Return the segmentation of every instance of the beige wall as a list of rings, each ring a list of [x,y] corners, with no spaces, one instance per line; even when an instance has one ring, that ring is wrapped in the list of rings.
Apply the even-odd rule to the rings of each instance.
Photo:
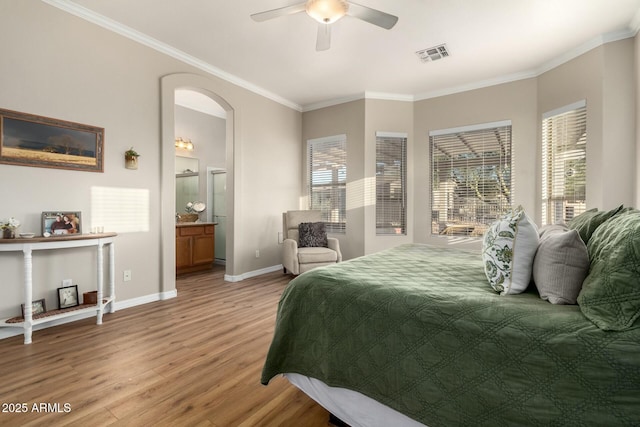
[[[538,78],[538,116],[541,117],[543,113],[583,99],[587,102],[588,141],[587,150],[587,208],[610,209],[621,204],[634,206],[634,178],[636,173],[635,150],[635,107],[633,73],[634,44],[631,38],[598,47],[573,60],[545,73]]]
[[[514,187],[514,205],[521,205],[537,223],[541,223],[541,119],[543,113],[586,98],[588,115],[588,165],[587,206],[609,209],[620,204],[638,207],[638,155],[635,147],[640,144],[640,137],[636,133],[636,98],[633,85],[639,85],[640,73],[634,65],[639,49],[634,39],[625,39],[600,46],[537,77],[475,90],[409,103],[373,100],[352,102],[303,113],[303,140],[348,131],[348,175],[354,189],[349,195],[348,205],[356,208],[348,213],[349,232],[341,240],[341,244],[349,248],[347,258],[358,256],[407,241],[474,248],[480,248],[479,240],[431,236],[429,189],[430,181],[428,131],[511,119],[513,135]],[[371,204],[371,186],[365,183],[375,178],[375,131],[405,131],[409,130],[409,182],[411,206],[408,238],[395,240],[375,236],[375,207]]]
[[[48,210],[81,210],[85,227],[90,227],[93,210],[91,196],[96,187],[144,190],[150,198],[147,229],[118,235],[116,255],[116,283],[118,300],[138,301],[175,292],[171,266],[162,258],[171,259],[173,191],[170,187],[174,171],[166,153],[173,154],[171,126],[161,121],[161,78],[178,73],[198,75],[210,91],[226,101],[233,111],[233,122],[227,129],[233,149],[227,152],[226,164],[232,168],[234,222],[232,263],[227,273],[235,278],[280,264],[281,247],[277,242],[282,210],[305,207],[304,168],[307,139],[346,133],[348,141],[348,229],[340,238],[346,259],[396,244],[395,240],[376,237],[365,182],[374,176],[375,130],[409,132],[411,210],[408,241],[450,244],[451,240],[430,238],[428,147],[428,130],[508,119],[513,121],[515,169],[515,203],[522,204],[539,221],[539,125],[542,112],[586,98],[589,115],[589,160],[588,205],[607,208],[619,203],[638,205],[638,150],[640,135],[635,125],[639,113],[636,108],[640,74],[633,61],[640,56],[637,40],[624,40],[604,45],[536,78],[412,103],[360,100],[302,114],[173,59],[37,0],[4,0],[0,9],[0,36],[5,42],[0,60],[0,108],[21,111],[105,128],[105,173],[94,173],[4,165],[0,165],[0,218],[15,216],[23,222],[22,231],[40,231],[40,212]],[[83,292],[93,287],[95,258],[90,252],[76,249],[61,253],[39,253],[34,262],[34,298],[45,297],[50,307],[56,305],[55,289],[63,278],[72,278]],[[0,316],[17,314],[21,297],[22,264],[20,254],[0,255],[3,291]],[[124,169],[123,152],[132,146],[142,154],[138,171]],[[133,271],[133,281],[122,283],[122,270]]]
[[[376,194],[375,180],[376,176],[376,132],[398,132],[407,134],[407,159],[414,158],[415,136],[413,132],[414,121],[413,116],[413,103],[402,101],[378,100],[367,100],[365,114],[365,151],[363,168],[364,172],[364,190],[363,194],[365,202],[364,243],[364,253],[368,254],[404,243],[412,242],[414,233],[413,221],[414,217],[413,197],[410,197],[414,188],[414,162],[408,163],[407,178],[407,193],[408,197],[407,204],[407,236],[376,236],[376,208],[375,204]]]
[[[339,238],[343,257],[347,259],[362,255],[364,251],[364,206],[363,193],[365,172],[363,159],[365,154],[365,100],[360,100],[303,113],[302,118],[302,137],[301,146],[302,150],[300,161],[303,165],[303,173],[300,178],[301,197],[297,206],[290,209],[308,209],[308,196],[306,188],[307,164],[307,141],[311,139],[344,134],[347,138],[347,225],[345,234],[337,234],[333,236]]]
[[[162,176],[174,177],[173,166],[163,167],[160,103],[162,77],[174,73],[200,74],[212,88],[233,107],[235,121],[233,130],[235,189],[234,197],[237,217],[234,247],[234,264],[228,273],[234,277],[280,264],[280,248],[277,241],[281,211],[297,204],[300,195],[301,113],[219,79],[144,46],[39,1],[4,0],[0,9],[0,38],[6,42],[0,60],[0,108],[26,112],[105,128],[105,173],[95,173],[5,165],[0,165],[0,218],[14,216],[23,222],[21,230],[40,232],[40,213],[49,210],[81,210],[85,227],[91,227],[92,206],[91,195],[94,188],[141,189],[149,195],[148,229],[137,232],[119,234],[116,245],[116,288],[119,301],[138,301],[170,295],[175,292],[171,268],[161,263],[161,248],[174,246],[171,224],[165,227],[160,214],[174,203],[171,197],[163,199]],[[61,253],[38,253],[34,260],[34,298],[46,298],[49,308],[57,305],[55,290],[62,279],[71,278],[84,292],[94,286],[95,255],[88,251],[74,249]],[[0,302],[0,317],[18,314],[21,299],[22,264],[19,254],[0,254],[3,296]],[[131,145],[142,154],[138,171],[124,169],[123,154]],[[121,272],[126,269],[132,270],[132,281],[123,283]],[[172,145],[167,152],[175,154]],[[260,248],[260,259],[254,256]],[[173,135],[165,142],[172,143]]]
[[[431,210],[429,196],[430,175],[428,135],[430,131],[507,120],[512,122],[513,192],[513,205],[521,205],[533,217],[537,211],[536,193],[539,186],[535,162],[538,155],[536,111],[537,96],[535,79],[528,79],[519,81],[451,95],[415,102],[415,121],[416,149],[413,157],[416,183],[414,195],[415,209],[415,242],[436,244],[457,244],[462,246],[479,247],[478,242],[473,240],[455,239],[431,235]]]

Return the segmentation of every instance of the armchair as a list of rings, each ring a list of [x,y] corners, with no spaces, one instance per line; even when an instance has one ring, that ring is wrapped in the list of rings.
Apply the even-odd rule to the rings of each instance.
[[[338,239],[327,237],[327,247],[299,247],[299,227],[300,223],[311,223],[322,222],[322,216],[320,211],[316,210],[299,210],[295,211],[288,211],[283,213],[283,265],[285,274],[288,272],[294,275],[301,274],[316,267],[337,263],[342,261],[342,256],[340,251]]]

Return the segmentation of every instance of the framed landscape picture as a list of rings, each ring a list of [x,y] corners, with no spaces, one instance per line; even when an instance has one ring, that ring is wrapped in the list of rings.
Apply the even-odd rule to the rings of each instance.
[[[45,236],[53,235],[51,236],[74,234],[81,234],[82,221],[81,220],[81,212],[77,211],[50,211],[42,213],[42,235]]]
[[[65,169],[98,172],[104,172],[103,160],[104,129],[97,127],[7,110],[0,109],[0,163],[16,165]]]

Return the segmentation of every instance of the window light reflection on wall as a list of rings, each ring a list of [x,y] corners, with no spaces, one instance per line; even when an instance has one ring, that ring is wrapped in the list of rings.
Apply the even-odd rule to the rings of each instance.
[[[177,137],[175,140],[175,146],[176,148],[185,149],[191,151],[194,149],[194,145],[191,141],[190,139],[185,139],[181,137]]]
[[[150,198],[148,189],[136,188],[101,187],[96,186],[91,188],[91,224],[103,226],[105,231],[112,231],[120,233],[135,232],[148,232],[150,227]]]

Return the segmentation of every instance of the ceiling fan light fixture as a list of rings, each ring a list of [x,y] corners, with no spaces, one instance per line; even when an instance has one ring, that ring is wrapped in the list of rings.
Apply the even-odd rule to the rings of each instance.
[[[335,22],[347,14],[349,6],[346,0],[308,0],[306,4],[306,13],[311,17],[320,23],[329,24]]]

